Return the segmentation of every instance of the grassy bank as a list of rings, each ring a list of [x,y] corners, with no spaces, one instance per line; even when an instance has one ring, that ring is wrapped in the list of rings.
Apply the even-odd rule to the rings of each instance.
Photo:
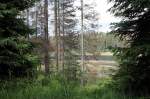
[[[78,84],[73,82],[69,83],[68,83],[61,79],[50,79],[52,80],[47,79],[43,79],[41,80],[35,81],[21,80],[9,81],[1,83],[0,95],[0,99],[150,99],[148,98],[142,98],[127,96],[122,93],[117,91],[110,87],[105,87],[106,84],[110,82],[107,80],[101,80],[99,84],[87,85],[83,87]]]

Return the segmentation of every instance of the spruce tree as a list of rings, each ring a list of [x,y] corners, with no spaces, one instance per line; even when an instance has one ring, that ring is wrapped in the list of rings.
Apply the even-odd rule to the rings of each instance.
[[[35,60],[36,58],[33,54],[33,44],[29,41],[27,40],[27,36],[31,33],[33,33],[33,30],[31,29],[26,25],[25,25],[24,21],[25,20],[20,17],[20,12],[32,6],[35,1],[36,0],[1,0],[0,3],[0,79],[1,79],[14,76],[17,77],[27,76],[28,74],[32,74],[33,70],[35,70],[35,66],[36,62]]]
[[[149,25],[150,27],[150,0],[109,0],[114,3],[114,4],[110,10],[114,15],[118,17],[122,17],[124,19],[119,23],[115,23],[113,24],[114,30],[113,32],[121,38],[121,39],[126,41],[127,42],[127,46],[123,48],[116,48],[115,53],[115,54],[118,58],[120,64],[120,68],[118,72],[115,76],[116,81],[118,81],[120,86],[125,90],[129,92],[130,91],[135,93],[139,92],[143,93],[144,92],[150,93],[150,67],[150,59],[149,61],[150,55],[150,30]]]

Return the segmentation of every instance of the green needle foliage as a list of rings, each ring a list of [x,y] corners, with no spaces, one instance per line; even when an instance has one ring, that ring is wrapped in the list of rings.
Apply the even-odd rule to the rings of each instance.
[[[114,3],[114,4],[110,10],[114,15],[118,17],[122,17],[123,19],[121,22],[113,24],[114,30],[113,32],[123,40],[127,41],[127,46],[123,48],[117,48],[114,50],[115,54],[118,58],[120,64],[120,68],[118,72],[115,77],[116,81],[118,81],[120,86],[121,87],[128,92],[130,91],[137,94],[141,93],[148,94],[150,93],[150,63],[149,58],[150,60],[150,27],[149,29],[150,23],[150,0],[109,0],[109,1]]]
[[[26,24],[25,26],[24,20],[19,17],[21,11],[22,11],[31,6],[35,1],[36,0],[1,0],[0,3],[0,79],[2,79],[14,76],[20,77],[22,76],[26,76],[32,72],[33,72],[34,69],[36,64],[36,58],[33,54],[32,51],[34,46],[33,45],[33,44],[26,39],[27,35],[28,35],[34,31],[30,29],[29,28]]]

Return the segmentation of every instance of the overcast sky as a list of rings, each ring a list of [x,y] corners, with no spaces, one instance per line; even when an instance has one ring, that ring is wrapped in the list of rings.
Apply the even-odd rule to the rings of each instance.
[[[108,9],[113,5],[109,3],[108,4],[108,0],[83,0],[84,4],[90,4],[95,3],[95,9],[99,14],[99,25],[103,26],[101,27],[100,27],[98,31],[100,31],[105,32],[110,31],[110,23],[115,22],[117,22],[121,20],[122,19],[114,17],[112,14],[111,15],[109,11],[108,13]],[[76,5],[80,6],[80,1],[82,0],[77,0]],[[78,12],[79,14],[80,16],[80,12]]]
[[[102,31],[105,32],[110,31],[109,26],[110,28],[110,23],[115,22],[121,21],[119,20],[121,19],[114,17],[114,16],[110,14],[111,13],[107,11],[111,6],[110,2],[109,5],[107,1],[108,0],[84,0],[86,3],[87,1],[91,2],[95,1],[97,5],[96,9],[100,15],[100,19],[99,22],[101,26],[102,24],[102,27],[98,29],[100,30],[98,31]]]

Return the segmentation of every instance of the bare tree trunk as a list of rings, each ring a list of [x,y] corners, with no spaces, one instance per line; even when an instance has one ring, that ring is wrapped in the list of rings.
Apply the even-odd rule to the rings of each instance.
[[[48,0],[45,0],[44,12],[45,20],[45,24],[44,29],[45,33],[44,38],[45,36],[44,42],[45,40],[44,44],[45,42],[44,46],[45,44],[44,48],[45,46],[45,56],[44,56],[45,70],[46,74],[50,73],[49,72],[49,40],[48,27]]]
[[[61,49],[61,36],[60,38],[61,34],[61,18],[60,7],[60,3],[62,3],[58,0],[58,50],[59,48],[58,52],[59,66],[61,66],[62,66],[61,61],[61,52],[62,54]],[[61,67],[59,67],[59,68],[60,68]]]
[[[84,15],[83,8],[83,0],[81,0],[81,57],[82,67],[82,71],[84,71],[85,70],[84,65],[84,28],[83,30],[84,26],[83,21],[84,17],[83,13]]]
[[[65,56],[64,58],[65,54],[65,48],[64,41],[65,33],[64,20],[64,4],[62,6],[63,13],[62,14],[63,19],[62,32],[62,39],[61,37],[62,41],[62,67],[64,73],[64,68]],[[64,1],[62,2],[64,3]]]
[[[58,8],[58,2],[59,1],[55,0],[55,11],[54,9],[55,17],[55,31],[56,45],[56,66],[57,72],[59,67],[59,63],[58,50],[59,52],[58,47],[58,12],[57,14]]]
[[[84,15],[83,8],[84,4],[83,6],[83,0],[81,0],[81,71],[83,72],[81,80],[81,85],[84,85],[84,74],[85,70],[84,61],[84,25],[83,20],[84,22]]]
[[[30,24],[29,26],[30,23],[29,22],[30,18],[29,20],[30,16],[29,18],[30,14],[29,7],[27,10],[27,25],[29,28]],[[29,35],[28,33],[27,38],[29,41]]]
[[[36,2],[36,39],[38,36],[38,6]]]

